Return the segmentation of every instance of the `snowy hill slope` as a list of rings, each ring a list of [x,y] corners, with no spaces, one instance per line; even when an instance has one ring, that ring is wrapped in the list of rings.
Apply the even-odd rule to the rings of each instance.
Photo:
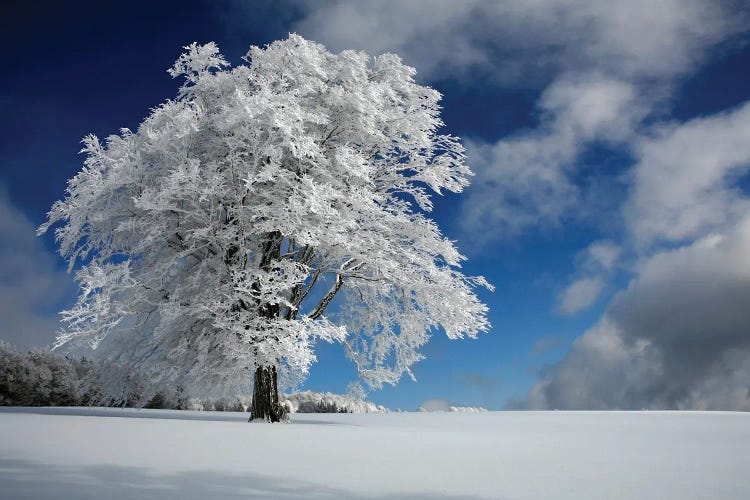
[[[750,497],[750,414],[734,413],[621,412],[515,412],[340,414],[292,414],[293,424],[248,424],[244,413],[70,408],[0,408],[0,499],[197,498],[443,498],[570,499],[593,498],[626,499],[745,499]]]

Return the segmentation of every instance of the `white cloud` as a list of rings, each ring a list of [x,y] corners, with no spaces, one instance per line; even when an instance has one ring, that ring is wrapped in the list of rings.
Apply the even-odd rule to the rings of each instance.
[[[629,139],[644,113],[644,107],[636,101],[636,89],[628,83],[593,75],[581,75],[574,77],[562,77],[543,93],[539,102],[542,123],[537,129],[515,135],[492,144],[467,142],[470,163],[477,174],[466,196],[462,210],[463,227],[469,232],[491,236],[500,235],[513,235],[529,227],[540,225],[558,225],[580,205],[581,193],[573,178],[577,171],[576,161],[587,145],[593,141],[621,143]]]
[[[573,314],[589,307],[593,304],[600,295],[604,287],[604,283],[602,279],[598,277],[581,278],[573,282],[564,290],[559,298],[558,305],[558,309],[565,314]]]
[[[577,256],[577,271],[571,281],[558,297],[557,310],[565,314],[574,314],[588,308],[596,302],[602,294],[606,287],[606,282],[615,270],[622,249],[610,240],[600,240],[592,243]]]
[[[634,187],[625,208],[626,241],[632,248],[634,278],[627,289],[618,294],[599,323],[581,336],[561,362],[547,370],[528,396],[527,406],[534,408],[564,408],[629,409],[650,408],[750,410],[750,229],[750,198],[737,183],[750,168],[750,102],[731,111],[659,128],[655,134],[639,141],[639,158],[633,174]],[[606,269],[610,262],[617,262],[616,249],[592,245],[583,261],[582,269]]]
[[[595,0],[509,0],[489,2],[481,0],[426,0],[418,2],[406,2],[395,0],[374,0],[367,2],[333,1],[322,5],[318,2],[304,2],[305,15],[293,28],[303,35],[328,45],[333,50],[356,48],[376,54],[388,51],[397,53],[428,77],[461,76],[474,79],[478,74],[490,75],[509,85],[568,71],[588,71],[593,67],[628,78],[661,77],[682,72],[703,56],[703,50],[742,26],[740,17],[722,2],[707,0],[614,0],[606,2]]]
[[[750,102],[732,111],[693,120],[683,124],[663,126],[653,136],[641,140],[637,147],[639,160],[634,170],[634,193],[625,210],[627,226],[633,238],[642,246],[662,241],[671,242],[690,241],[707,233],[730,225],[748,211],[748,200],[736,187],[737,177],[750,171]]]
[[[40,239],[36,237],[34,223],[11,203],[4,189],[0,188],[0,338],[22,349],[34,346],[45,346],[51,343],[60,325],[57,312],[65,305],[69,305],[75,289],[72,278],[56,267],[56,257],[45,249]]]
[[[422,73],[436,75],[446,64],[451,68],[461,70],[474,65],[485,65],[489,62],[485,51],[463,32],[463,26],[471,17],[476,5],[473,1],[466,2],[436,1],[414,2],[376,1],[370,2],[333,2],[323,5],[317,2],[308,3],[309,10],[306,17],[293,27],[302,35],[327,45],[329,49],[337,51],[354,48],[364,50],[373,55],[389,52],[398,53],[409,64],[417,67]]]
[[[584,267],[594,272],[611,271],[614,267],[620,257],[621,251],[620,247],[611,241],[604,240],[593,242],[587,249],[584,263]]]
[[[746,215],[737,225],[724,233],[705,237],[681,248],[660,252],[643,260],[638,267],[636,279],[616,297],[599,323],[579,338],[562,361],[545,372],[528,397],[527,405],[532,408],[589,409],[632,409],[649,408],[750,410],[748,376],[750,366],[750,215]]]
[[[325,3],[301,1],[296,3],[303,15],[291,28],[335,50],[358,48],[375,55],[390,50],[418,69],[418,77],[433,80],[459,77],[467,86],[493,84],[535,89],[548,85],[536,106],[541,118],[538,128],[488,143],[468,142],[470,164],[478,172],[461,213],[466,231],[474,238],[495,239],[497,235],[512,236],[528,228],[554,226],[592,211],[580,190],[578,159],[593,142],[612,141],[628,147],[642,118],[667,97],[673,80],[694,70],[718,44],[747,29],[748,10],[729,0],[611,0],[506,0],[491,2],[480,0],[427,0],[415,3],[390,0],[352,2],[342,0]],[[233,17],[236,23],[252,13],[240,1],[239,15]]]
[[[560,363],[547,369],[538,382],[533,386],[523,407],[536,410],[559,409],[589,409],[594,410],[641,409],[654,401],[647,401],[638,391],[647,392],[651,380],[659,381],[663,378],[659,359],[643,341],[628,343],[623,339],[617,326],[606,317],[576,340],[568,353]]]

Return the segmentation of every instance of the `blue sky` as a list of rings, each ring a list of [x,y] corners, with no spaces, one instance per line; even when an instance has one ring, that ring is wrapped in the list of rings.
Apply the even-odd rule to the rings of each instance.
[[[417,383],[408,380],[369,395],[375,402],[411,410],[427,399],[440,398],[457,405],[541,408],[643,408],[750,409],[750,175],[749,4],[740,1],[690,0],[637,1],[541,0],[399,2],[380,0],[364,3],[330,2],[136,2],[106,6],[84,2],[5,5],[1,23],[3,77],[0,81],[0,235],[0,337],[22,348],[49,343],[57,326],[56,311],[71,304],[76,292],[50,237],[35,238],[34,231],[53,202],[63,196],[66,181],[81,167],[80,138],[91,132],[103,137],[123,127],[135,128],[152,107],[176,94],[178,84],[166,72],[186,43],[215,41],[235,65],[251,45],[263,45],[295,31],[336,51],[354,47],[372,54],[393,51],[418,70],[418,79],[442,92],[446,129],[464,139],[476,177],[468,192],[439,199],[433,216],[468,257],[467,274],[483,274],[497,287],[494,293],[481,293],[490,308],[493,330],[477,340],[451,341],[437,334],[426,348],[427,359],[414,367]],[[305,388],[342,393],[356,374],[339,346],[322,346]]]

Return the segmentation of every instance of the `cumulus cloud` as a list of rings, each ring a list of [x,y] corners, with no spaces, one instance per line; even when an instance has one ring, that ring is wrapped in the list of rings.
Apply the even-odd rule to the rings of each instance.
[[[557,225],[579,205],[582,194],[574,179],[577,172],[577,159],[588,144],[597,140],[617,145],[628,140],[646,110],[637,100],[636,90],[631,84],[593,74],[587,74],[560,78],[543,93],[539,102],[540,126],[530,131],[520,133],[492,144],[468,141],[469,161],[476,174],[462,207],[462,222],[466,230],[475,234],[488,234],[485,228],[492,227],[491,235],[514,235],[526,228],[540,224]]]
[[[625,209],[626,223],[633,238],[642,246],[660,242],[678,242],[690,241],[712,230],[732,225],[749,209],[747,200],[737,185],[737,179],[750,171],[750,101],[734,110],[708,117],[698,118],[683,124],[674,124],[662,126],[650,136],[640,141],[637,147],[639,160],[634,169],[634,194]]]
[[[750,228],[750,199],[740,182],[750,169],[750,151],[747,139],[750,134],[750,102],[731,111],[658,128],[652,135],[639,140],[632,193],[625,206],[626,238],[634,252],[633,281],[610,304],[603,318],[575,342],[561,362],[547,369],[526,399],[528,408],[567,408],[626,409],[653,408],[750,410]],[[617,260],[617,249],[592,245],[582,267],[591,269],[599,265],[603,270]]]
[[[36,237],[35,224],[23,213],[12,204],[6,191],[0,187],[0,262],[0,339],[23,349],[34,346],[46,346],[52,342],[59,328],[58,312],[63,304],[68,306],[75,289],[72,278],[57,268],[55,256],[45,249],[40,239]]]
[[[462,229],[474,239],[487,240],[514,236],[530,228],[558,227],[569,221],[585,219],[602,210],[616,211],[616,207],[602,206],[620,201],[585,192],[581,180],[581,156],[594,145],[603,145],[615,152],[631,153],[645,118],[660,103],[665,101],[676,78],[693,70],[716,44],[732,36],[743,25],[737,21],[743,17],[727,3],[698,0],[660,3],[623,1],[608,2],[550,0],[539,2],[505,2],[474,4],[452,3],[452,9],[465,9],[451,21],[453,28],[465,19],[472,24],[454,31],[441,25],[438,40],[460,38],[460,44],[486,48],[480,54],[447,62],[421,53],[413,53],[413,61],[433,61],[426,66],[457,71],[483,64],[493,68],[496,77],[505,75],[527,84],[540,63],[549,85],[541,94],[536,106],[538,124],[535,128],[493,141],[467,141],[469,162],[477,174],[464,198],[461,211]],[[606,176],[612,173],[595,167],[587,181],[607,185]],[[408,37],[394,43],[408,53],[420,44]],[[487,32],[475,28],[485,21],[496,28],[480,45],[473,37],[487,36]],[[493,52],[494,45],[502,45],[509,53]]]
[[[637,275],[627,289],[619,293],[600,322],[578,339],[561,362],[547,369],[528,397],[529,408],[590,409],[721,409],[750,410],[750,236],[750,216],[746,215],[735,227],[725,233],[708,236],[680,248],[658,252],[640,262]]]
[[[607,317],[575,341],[570,351],[561,362],[542,371],[541,378],[533,387],[523,407],[536,410],[557,409],[587,409],[600,410],[623,409],[643,409],[644,398],[635,389],[648,393],[648,385],[660,376],[659,361],[648,348],[645,341],[629,343],[621,337],[619,329]]]

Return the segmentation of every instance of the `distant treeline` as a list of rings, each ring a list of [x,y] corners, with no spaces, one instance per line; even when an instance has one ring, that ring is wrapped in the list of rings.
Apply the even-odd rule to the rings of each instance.
[[[103,399],[96,364],[85,358],[78,359],[60,356],[46,350],[38,349],[19,353],[0,340],[0,406],[102,406],[139,407],[161,409],[219,411],[247,411],[250,406],[250,399],[240,397],[232,398],[204,399],[188,398],[181,387],[159,392],[144,401],[145,382],[134,376],[123,392],[123,397],[117,400]],[[362,399],[328,393],[318,393],[307,391],[283,397],[290,412],[311,413],[346,413],[383,412],[389,410]]]
[[[0,342],[0,406],[82,406],[95,405],[136,407],[142,406],[137,384],[132,384],[122,401],[103,401],[95,363],[85,358],[78,359],[60,356],[44,349],[34,349],[27,352],[17,352],[6,343]],[[186,409],[188,404],[187,398],[181,396],[181,391],[177,390],[170,394],[157,394],[146,402],[145,407]]]

